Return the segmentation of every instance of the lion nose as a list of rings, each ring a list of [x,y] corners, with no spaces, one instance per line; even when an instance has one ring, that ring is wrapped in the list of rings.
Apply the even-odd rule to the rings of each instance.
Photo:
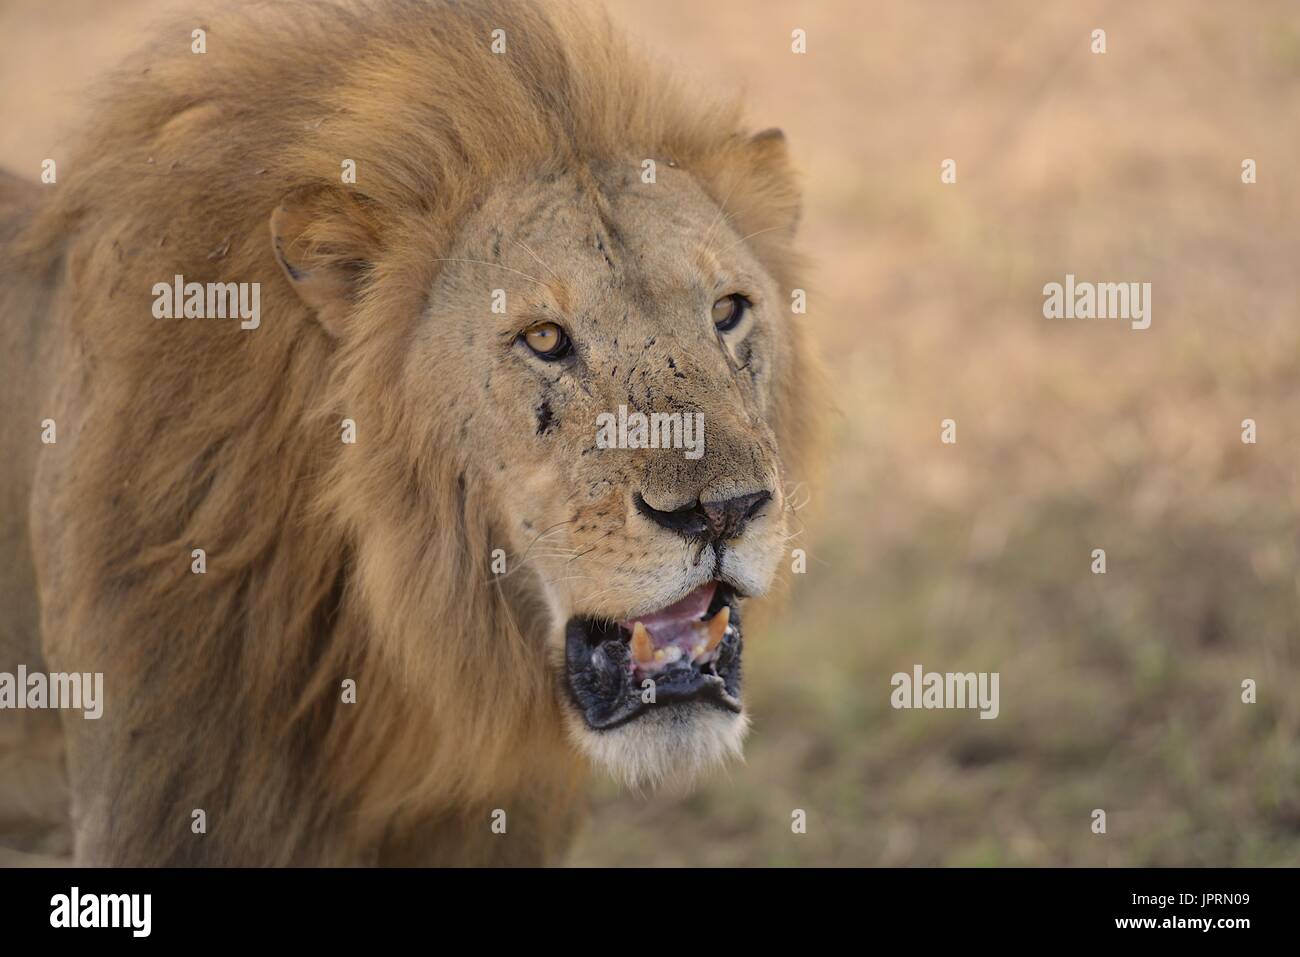
[[[751,521],[758,516],[771,497],[770,491],[761,491],[712,502],[700,502],[672,511],[658,510],[648,504],[640,494],[636,495],[635,504],[642,514],[661,527],[690,539],[705,541],[728,541],[738,538]]]

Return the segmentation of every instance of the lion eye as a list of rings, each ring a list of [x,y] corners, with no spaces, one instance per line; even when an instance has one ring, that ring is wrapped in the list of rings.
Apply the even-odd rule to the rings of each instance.
[[[722,332],[730,331],[739,325],[751,303],[745,296],[737,293],[719,299],[712,305],[712,320],[716,328]]]
[[[557,324],[550,322],[543,322],[530,327],[523,332],[523,338],[532,351],[540,357],[548,361],[553,361],[563,358],[571,350],[571,343],[565,331]]]

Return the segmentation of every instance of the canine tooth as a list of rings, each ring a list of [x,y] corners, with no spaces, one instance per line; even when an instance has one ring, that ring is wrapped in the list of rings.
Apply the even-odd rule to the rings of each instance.
[[[706,644],[706,652],[711,652],[719,645],[728,629],[730,617],[730,607],[725,604],[708,624],[708,638]]]
[[[634,659],[639,663],[644,664],[648,663],[656,657],[648,630],[639,620],[634,625],[631,646]]]

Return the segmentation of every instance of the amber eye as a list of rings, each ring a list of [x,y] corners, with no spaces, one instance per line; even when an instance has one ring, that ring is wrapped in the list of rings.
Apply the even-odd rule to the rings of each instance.
[[[543,322],[530,327],[521,335],[532,351],[540,357],[548,361],[553,361],[563,358],[571,351],[571,343],[565,331],[557,324],[550,322]]]
[[[727,332],[737,327],[752,304],[745,296],[737,293],[719,299],[712,305],[712,319],[715,326],[720,332]]]

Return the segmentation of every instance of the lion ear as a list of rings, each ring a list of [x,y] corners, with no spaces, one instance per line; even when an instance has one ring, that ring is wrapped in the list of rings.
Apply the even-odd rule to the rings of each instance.
[[[801,201],[796,172],[790,158],[784,133],[780,129],[772,128],[757,133],[744,140],[737,151],[741,184],[733,193],[727,205],[734,210],[743,235],[769,235],[772,239],[792,239],[800,218]]]
[[[302,302],[313,310],[322,328],[335,339],[342,336],[355,301],[360,280],[372,257],[378,241],[378,224],[363,203],[347,192],[330,188],[305,187],[288,193],[269,217],[273,252],[287,279]]]

